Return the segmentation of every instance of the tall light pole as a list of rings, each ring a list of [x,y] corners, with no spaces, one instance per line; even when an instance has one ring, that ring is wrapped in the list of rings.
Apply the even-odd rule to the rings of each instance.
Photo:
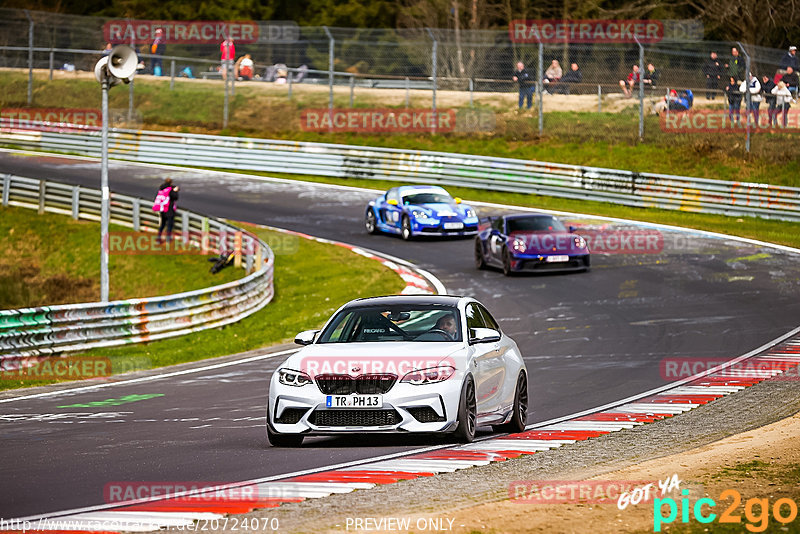
[[[96,79],[101,83],[102,91],[101,169],[101,290],[101,302],[108,302],[109,298],[108,245],[108,232],[110,193],[108,183],[108,89],[121,82],[130,83],[136,71],[137,59],[135,51],[126,45],[118,45],[112,49],[108,55],[100,59],[94,69]]]

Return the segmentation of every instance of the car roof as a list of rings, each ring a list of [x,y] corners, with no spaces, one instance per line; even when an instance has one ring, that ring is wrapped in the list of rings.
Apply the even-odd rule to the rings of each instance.
[[[503,216],[506,220],[513,219],[540,218],[546,218],[544,217],[553,218],[557,218],[554,216],[549,214],[543,213],[517,213],[513,214],[509,214]]]
[[[423,304],[421,305],[443,305],[456,307],[464,297],[455,295],[392,295],[388,296],[384,296],[364,298],[354,300],[346,304],[342,309],[347,309],[352,307],[375,306],[393,306],[397,305],[402,306]]]

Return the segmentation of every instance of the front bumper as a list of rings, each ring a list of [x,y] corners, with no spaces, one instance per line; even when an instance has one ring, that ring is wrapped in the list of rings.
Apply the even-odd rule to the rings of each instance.
[[[414,219],[411,223],[413,233],[419,235],[442,236],[469,236],[478,234],[478,223],[477,218],[457,219],[459,218],[444,218],[440,219]],[[461,228],[445,228],[449,224],[461,224]]]
[[[569,255],[569,260],[565,262],[551,262],[547,261],[548,255],[532,254],[512,254],[511,259],[511,269],[516,272],[543,272],[566,271],[580,271],[589,268],[590,264],[590,254]]]
[[[269,423],[276,432],[282,434],[331,435],[351,433],[414,432],[446,432],[455,429],[463,376],[457,374],[442,382],[417,386],[405,383],[396,383],[389,392],[383,394],[383,408],[326,408],[327,396],[314,384],[297,387],[284,385],[273,379],[270,387],[269,402]]]

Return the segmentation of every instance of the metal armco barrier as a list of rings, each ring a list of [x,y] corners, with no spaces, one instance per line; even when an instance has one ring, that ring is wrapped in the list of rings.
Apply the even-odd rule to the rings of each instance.
[[[607,202],[639,207],[647,207],[738,216],[752,216],[796,221],[800,220],[800,188],[646,173],[513,159],[448,153],[316,143],[186,134],[152,131],[115,130],[110,133],[110,157],[121,160],[229,169],[248,170],[437,184]],[[52,127],[45,131],[17,128],[7,122],[0,122],[0,142],[25,148],[100,156],[100,132],[72,130]]]
[[[176,229],[189,246],[202,246],[197,237],[212,235],[219,238],[219,247],[232,252],[240,241],[241,257],[250,274],[239,280],[204,289],[159,297],[130,299],[103,303],[72,304],[0,311],[0,369],[14,369],[27,360],[61,353],[150,341],[183,335],[232,323],[258,311],[271,301],[274,292],[273,281],[274,255],[268,245],[254,235],[220,220],[181,210],[176,217]],[[9,175],[0,175],[3,206],[18,206],[67,215],[77,219],[100,220],[100,191],[53,182]],[[152,202],[124,195],[111,194],[111,223],[129,227],[136,231],[158,228],[158,216],[151,208]]]

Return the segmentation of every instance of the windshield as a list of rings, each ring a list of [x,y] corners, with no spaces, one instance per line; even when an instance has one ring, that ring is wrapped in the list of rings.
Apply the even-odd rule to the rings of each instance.
[[[560,221],[553,217],[546,216],[544,217],[537,217],[515,218],[507,219],[507,225],[508,233],[519,232],[542,231],[553,232],[566,231],[566,229]]]
[[[403,197],[403,202],[405,205],[412,204],[418,205],[423,204],[442,203],[451,204],[455,202],[452,197],[446,194],[438,193],[415,193]]]
[[[352,308],[339,312],[321,334],[318,343],[384,342],[403,341],[428,342],[444,342],[461,341],[460,315],[456,307],[437,305],[416,305],[387,308],[377,307]]]

